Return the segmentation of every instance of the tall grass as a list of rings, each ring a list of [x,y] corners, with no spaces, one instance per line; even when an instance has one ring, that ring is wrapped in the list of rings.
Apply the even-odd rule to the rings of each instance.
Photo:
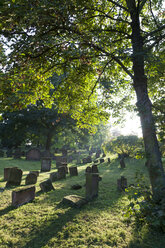
[[[76,177],[71,177],[67,174],[67,179],[52,183],[56,191],[45,193],[41,193],[39,183],[49,177],[50,172],[40,173],[36,186],[36,196],[34,201],[18,208],[11,207],[11,195],[12,189],[8,189],[0,193],[0,248],[39,248],[60,247],[58,248],[71,247],[78,248],[97,247],[108,248],[106,247],[127,248],[165,248],[165,238],[163,234],[157,230],[150,230],[147,225],[138,230],[134,219],[126,219],[124,216],[125,209],[129,202],[126,192],[121,193],[117,191],[116,181],[123,175],[127,178],[129,184],[133,184],[136,171],[143,172],[147,183],[149,183],[147,172],[143,160],[126,159],[126,167],[123,171],[119,167],[119,161],[116,159],[109,163],[105,163],[98,165],[100,175],[103,179],[99,184],[99,197],[88,203],[78,210],[67,205],[62,204],[61,201],[65,195],[73,194],[77,194],[81,196],[85,196],[85,171],[86,165],[79,165],[78,170],[80,174]],[[3,171],[4,167],[17,166],[23,170],[23,179],[20,187],[25,186],[25,178],[30,170],[40,170],[40,162],[31,162],[23,159],[17,160],[5,158],[0,158],[0,187],[4,187],[5,183],[3,180]],[[77,191],[71,190],[71,185],[76,183],[82,184],[83,188]],[[51,172],[57,171],[53,162]]]

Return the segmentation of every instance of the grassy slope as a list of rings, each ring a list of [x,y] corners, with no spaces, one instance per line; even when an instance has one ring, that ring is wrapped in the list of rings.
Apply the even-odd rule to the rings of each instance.
[[[0,248],[6,248],[10,247],[17,248],[30,248],[67,247],[82,248],[93,247],[140,248],[161,248],[165,247],[165,239],[164,235],[158,232],[150,232],[146,226],[141,230],[137,230],[133,220],[127,221],[123,215],[125,206],[128,204],[127,195],[124,193],[119,193],[116,188],[116,180],[122,175],[126,176],[129,184],[134,182],[134,175],[137,170],[142,171],[146,176],[146,181],[148,181],[145,165],[143,161],[130,160],[126,159],[127,168],[123,170],[119,169],[119,162],[114,160],[111,164],[105,163],[99,165],[99,170],[102,177],[99,187],[99,194],[98,198],[79,209],[75,209],[61,204],[62,197],[69,194],[77,194],[83,196],[85,195],[85,187],[77,191],[70,190],[70,186],[75,183],[85,184],[85,178],[84,173],[86,165],[78,166],[79,176],[70,178],[69,176],[64,180],[53,183],[55,190],[47,193],[39,193],[40,188],[39,183],[49,177],[49,172],[45,173],[40,173],[36,187],[36,197],[33,202],[20,207],[16,209],[11,206],[11,190],[6,190],[0,194]],[[24,178],[30,170],[40,170],[40,162],[31,162],[23,160],[16,160],[4,158],[0,160],[0,187],[4,187],[3,176],[3,168],[10,166],[17,166],[23,170],[23,178],[21,186],[25,184]],[[54,162],[52,166],[52,171],[56,171]]]

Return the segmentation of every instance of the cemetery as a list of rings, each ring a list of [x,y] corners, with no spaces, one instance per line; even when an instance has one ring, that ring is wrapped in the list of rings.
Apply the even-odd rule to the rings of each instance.
[[[0,248],[165,248],[165,86],[164,82],[165,56],[165,5],[163,0],[113,0],[63,1],[39,0],[35,1],[19,0],[2,0],[0,4]]]

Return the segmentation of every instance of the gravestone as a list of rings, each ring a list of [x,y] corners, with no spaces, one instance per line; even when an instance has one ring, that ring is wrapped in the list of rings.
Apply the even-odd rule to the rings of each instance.
[[[104,161],[104,159],[102,157],[100,160],[100,163],[103,163]]]
[[[10,186],[14,185],[12,186],[17,186],[21,184],[22,174],[23,174],[22,170],[15,167],[11,168],[10,171],[9,175],[6,185],[6,187]]]
[[[70,176],[78,176],[78,171],[76,166],[72,167],[69,167]]]
[[[58,179],[66,179],[66,168],[63,166],[62,166],[58,168]]]
[[[93,199],[94,198],[98,196],[99,180],[99,174],[97,173],[88,172],[89,170],[90,169],[86,170],[86,198],[88,201]],[[91,170],[92,172],[92,169]]]
[[[16,167],[8,167],[4,168],[4,181],[8,181],[9,176],[10,172],[11,169],[14,168],[18,168]]]
[[[29,172],[35,174],[38,178],[39,175],[39,171],[31,171]]]
[[[46,172],[51,170],[51,158],[45,158],[47,157],[41,159],[41,172]]]
[[[109,157],[108,159],[108,163],[110,163],[111,162]]]
[[[92,165],[91,172],[94,173],[99,173],[97,165]]]
[[[41,157],[41,153],[39,149],[35,148],[31,148],[26,154],[26,160],[39,161]]]
[[[124,158],[122,158],[121,157],[120,162],[121,169],[123,169],[127,166],[125,166]]]
[[[27,176],[25,180],[25,184],[28,185],[32,184],[36,184],[37,180],[37,175],[34,173],[30,172]]]
[[[34,201],[35,195],[35,186],[27,188],[23,188],[23,189],[16,191],[12,191],[12,206],[17,207],[21,206],[22,205],[32,201],[33,199]]]
[[[56,156],[56,168],[57,168],[64,165],[63,163],[65,163],[67,167],[67,157],[63,156]]]
[[[50,178],[51,182],[54,182],[58,180],[58,172],[53,172],[51,173],[50,174]]]
[[[120,191],[125,191],[125,190],[127,187],[127,179],[123,176],[122,175],[120,179],[117,179],[117,189]]]
[[[43,192],[48,192],[52,190],[54,190],[54,188],[50,179],[47,180],[40,183],[40,187]]]
[[[80,196],[76,195],[67,195],[69,196],[65,196],[62,201],[63,204],[68,204],[74,207],[79,208],[85,204],[87,203],[86,199]]]

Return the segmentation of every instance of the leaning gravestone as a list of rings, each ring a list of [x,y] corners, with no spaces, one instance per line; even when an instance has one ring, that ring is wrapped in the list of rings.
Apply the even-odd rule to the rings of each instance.
[[[8,181],[8,179],[10,174],[10,170],[13,168],[18,168],[16,167],[8,167],[4,168],[4,181]]]
[[[93,199],[93,198],[98,196],[99,180],[99,174],[97,173],[92,173],[92,169],[89,167],[87,167],[86,172],[86,198],[88,201]]]
[[[127,179],[123,176],[122,175],[120,179],[117,179],[117,189],[120,191],[125,191],[125,190],[127,187]]]
[[[14,207],[18,207],[22,205],[32,201],[33,199],[34,201],[35,195],[35,186],[27,188],[20,189],[22,190],[12,191],[12,204]]]
[[[63,166],[62,166],[58,168],[58,179],[66,179],[66,168]]]
[[[26,178],[25,180],[25,184],[28,185],[32,184],[36,184],[37,180],[37,175],[34,173],[29,173]]]
[[[78,176],[78,171],[76,166],[72,167],[69,167],[70,176]]]
[[[10,186],[14,185],[12,186],[17,186],[21,184],[22,175],[23,173],[21,169],[15,168],[11,168],[9,175],[9,177],[6,184],[6,187]]]
[[[39,161],[41,157],[41,153],[39,149],[35,148],[31,148],[26,154],[26,160]]]
[[[44,172],[52,170],[51,169],[51,158],[42,158],[41,161],[41,171]]]
[[[52,190],[54,190],[54,188],[50,179],[49,179],[45,181],[41,183],[40,182],[40,187],[43,192],[48,192]]]

